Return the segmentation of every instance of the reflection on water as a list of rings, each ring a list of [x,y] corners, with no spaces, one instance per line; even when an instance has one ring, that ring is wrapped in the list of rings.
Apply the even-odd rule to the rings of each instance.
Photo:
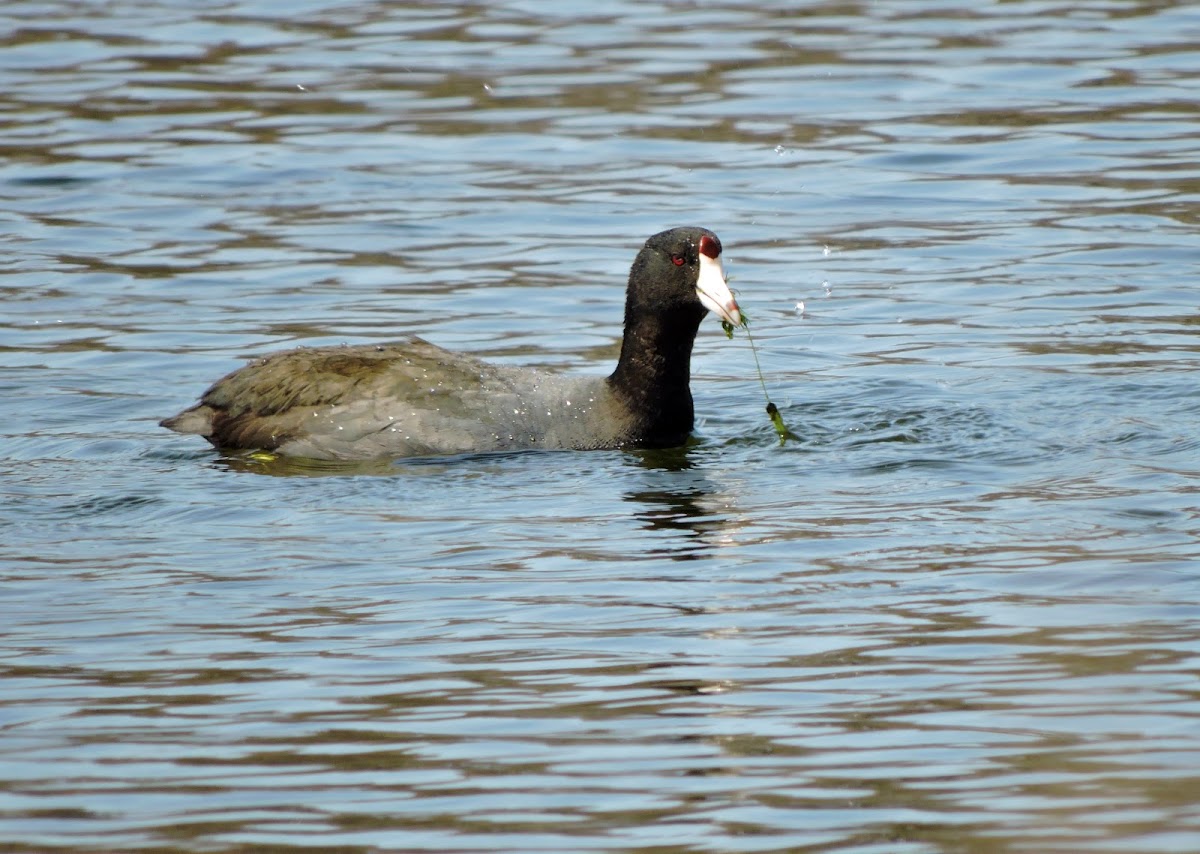
[[[1200,404],[1196,401],[1196,11],[1188,4],[997,4],[948,9],[925,2],[854,4],[298,4],[16,3],[0,8],[5,114],[0,200],[10,252],[0,273],[4,500],[0,509],[0,846],[18,850],[458,850],[1190,851],[1200,849],[1197,701]],[[749,348],[705,324],[692,362],[699,438],[686,448],[661,451],[515,454],[348,464],[223,455],[154,426],[244,359],[284,347],[421,336],[501,361],[598,375],[615,361],[627,264],[647,234],[688,222],[721,233],[738,297],[751,313],[767,384],[798,440],[781,447],[765,418]]]

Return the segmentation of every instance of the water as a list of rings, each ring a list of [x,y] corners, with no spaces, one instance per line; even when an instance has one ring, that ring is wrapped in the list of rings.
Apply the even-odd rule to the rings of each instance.
[[[1200,551],[1196,135],[1199,13],[1188,3],[797,4],[292,4],[6,2],[0,58],[6,112],[0,202],[9,251],[3,267],[0,562],[0,847],[13,851],[495,851],[1180,852],[1200,850]],[[282,347],[421,336],[503,362],[601,374],[615,359],[624,274],[644,237],[678,223],[713,227],[752,323],[770,392],[800,441],[778,448],[744,340],[726,341],[714,319],[703,327],[694,360],[699,441],[680,451],[511,454],[343,467],[229,458],[154,426],[244,358]]]

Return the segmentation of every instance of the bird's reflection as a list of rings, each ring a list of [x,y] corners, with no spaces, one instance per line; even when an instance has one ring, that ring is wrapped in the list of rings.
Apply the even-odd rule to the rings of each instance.
[[[721,499],[722,490],[707,476],[704,465],[705,452],[694,443],[680,448],[631,451],[628,457],[644,470],[643,487],[626,492],[623,499],[635,506],[634,517],[640,520],[647,531],[679,532],[683,538],[674,537],[649,550],[650,554],[681,560],[693,560],[711,554],[713,547],[730,544],[733,525],[723,508],[729,503]]]

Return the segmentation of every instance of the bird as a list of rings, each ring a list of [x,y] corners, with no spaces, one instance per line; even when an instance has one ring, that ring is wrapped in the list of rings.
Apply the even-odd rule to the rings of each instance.
[[[198,403],[159,424],[181,434],[199,434],[221,451],[258,451],[280,456],[330,460],[360,460],[470,454],[537,449],[675,448],[687,442],[695,424],[689,362],[700,323],[710,310],[726,324],[743,325],[741,310],[727,283],[719,237],[704,227],[675,227],[650,236],[636,255],[628,279],[620,355],[611,375],[575,376],[517,366],[499,365],[416,338],[389,343],[297,348],[267,355],[221,378],[204,392]]]

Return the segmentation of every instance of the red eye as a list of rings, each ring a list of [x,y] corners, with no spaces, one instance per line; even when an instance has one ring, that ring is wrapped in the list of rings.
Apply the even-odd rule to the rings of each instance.
[[[673,254],[670,256],[672,263],[676,266],[680,266],[684,265],[686,259],[683,255],[677,254]]]

